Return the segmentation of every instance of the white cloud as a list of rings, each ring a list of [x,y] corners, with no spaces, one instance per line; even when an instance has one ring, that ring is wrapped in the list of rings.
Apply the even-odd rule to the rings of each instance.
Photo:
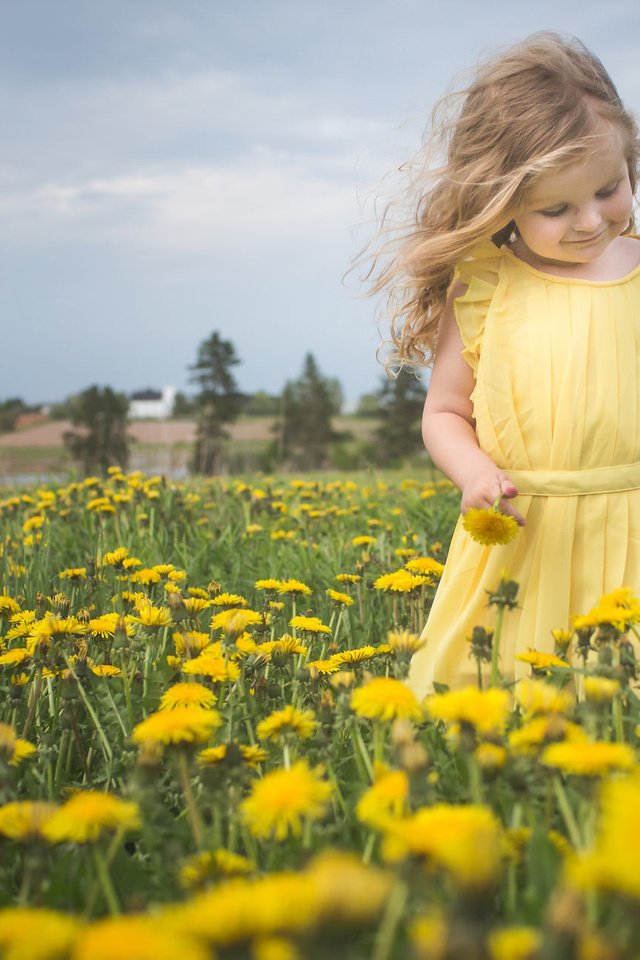
[[[310,236],[344,229],[358,217],[354,180],[344,176],[339,164],[327,163],[326,168],[315,158],[262,151],[240,163],[188,166],[178,170],[143,170],[87,180],[72,184],[52,181],[37,187],[0,196],[0,241],[16,243],[69,242],[99,243],[107,241],[161,248],[192,249],[279,240],[283,237]]]

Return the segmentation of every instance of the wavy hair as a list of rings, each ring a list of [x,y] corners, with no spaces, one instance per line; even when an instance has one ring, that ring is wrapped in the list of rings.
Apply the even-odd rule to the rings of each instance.
[[[384,366],[422,365],[433,358],[438,327],[457,263],[480,241],[491,238],[499,245],[507,241],[514,229],[514,218],[525,194],[540,175],[581,159],[601,136],[603,120],[620,129],[633,193],[637,183],[640,152],[638,129],[634,117],[626,110],[609,75],[598,58],[577,39],[546,32],[533,35],[479,66],[468,87],[445,95],[435,106],[419,169],[413,173],[399,203],[404,215],[394,220],[395,204],[388,205],[381,220],[381,244],[373,255],[369,277],[371,294],[387,291],[392,343]],[[430,162],[435,155],[445,158],[438,164]]]

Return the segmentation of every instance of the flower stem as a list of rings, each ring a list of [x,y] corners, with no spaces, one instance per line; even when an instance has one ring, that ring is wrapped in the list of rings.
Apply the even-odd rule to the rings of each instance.
[[[121,912],[116,893],[110,876],[109,871],[101,852],[95,844],[93,847],[93,857],[99,882],[107,904],[110,914],[114,916],[119,915]]]
[[[398,880],[392,890],[383,915],[376,939],[372,960],[390,960],[397,928],[403,914],[408,894],[408,889],[405,883]]]
[[[560,811],[566,826],[571,842],[577,851],[582,847],[582,842],[579,828],[573,811],[567,797],[566,792],[560,779],[557,775],[554,779],[554,790]]]
[[[500,641],[504,614],[504,606],[500,605],[496,614],[496,624],[492,640],[491,663],[490,686],[494,687],[498,684],[500,675],[499,670]]]
[[[185,801],[187,814],[196,846],[201,851],[203,844],[204,830],[194,797],[188,764],[187,756],[184,750],[179,749],[177,755],[179,777]]]

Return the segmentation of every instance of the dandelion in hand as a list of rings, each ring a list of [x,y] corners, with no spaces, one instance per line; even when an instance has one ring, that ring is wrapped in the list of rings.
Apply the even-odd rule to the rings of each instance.
[[[468,510],[463,519],[463,527],[475,541],[484,545],[503,545],[509,543],[518,535],[520,527],[514,518],[502,513],[495,504],[489,509],[472,508]]]

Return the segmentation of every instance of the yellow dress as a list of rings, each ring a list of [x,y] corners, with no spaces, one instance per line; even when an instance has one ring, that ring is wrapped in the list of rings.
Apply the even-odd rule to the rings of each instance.
[[[423,635],[427,643],[412,659],[409,684],[420,699],[431,690],[434,681],[457,687],[476,680],[476,664],[469,656],[468,638],[475,624],[493,628],[496,608],[487,609],[487,591],[497,588],[503,572],[519,583],[518,608],[505,614],[500,653],[502,675],[512,678],[530,674],[530,667],[515,658],[529,649],[553,652],[552,628],[569,628],[572,616],[588,612],[603,594],[625,584],[640,592],[640,266],[623,278],[611,281],[592,281],[548,275],[522,262],[510,250],[487,241],[477,247],[472,258],[459,264],[458,275],[469,288],[453,305],[464,345],[463,355],[474,371],[473,408],[479,445],[513,480],[521,493],[512,501],[527,520],[517,539],[507,546],[486,547],[474,542],[457,522],[446,565]]]

